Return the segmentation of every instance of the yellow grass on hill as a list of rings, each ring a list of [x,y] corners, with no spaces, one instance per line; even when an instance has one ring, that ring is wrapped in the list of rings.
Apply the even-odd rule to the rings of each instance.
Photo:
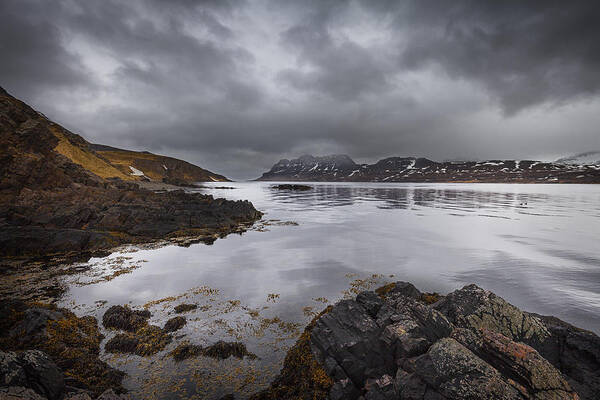
[[[135,180],[135,177],[120,171],[112,165],[96,155],[92,152],[86,150],[73,144],[55,127],[51,127],[50,129],[59,140],[58,145],[53,149],[57,152],[65,156],[75,163],[80,165],[86,169],[103,178],[109,178],[116,177],[125,180]]]
[[[165,173],[146,168],[142,169],[139,165],[136,167],[136,160],[147,160],[159,163],[163,157],[158,155],[133,151],[121,150],[119,151],[99,151],[97,152],[111,162],[111,164],[125,174],[131,174],[130,166],[137,168],[143,171],[144,175],[153,180],[161,181]]]

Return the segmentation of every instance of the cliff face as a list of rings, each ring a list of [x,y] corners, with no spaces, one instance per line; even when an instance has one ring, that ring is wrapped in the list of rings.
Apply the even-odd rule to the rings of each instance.
[[[425,158],[405,157],[392,157],[381,160],[374,164],[356,164],[347,156],[329,156],[321,157],[303,156],[297,159],[280,161],[258,179],[260,181],[330,181],[363,182],[465,182],[530,183],[600,183],[600,167],[596,165],[586,165],[559,163],[552,163],[529,160],[502,160],[447,162],[437,162]]]
[[[141,242],[165,237],[197,234],[212,235],[223,234],[235,229],[242,223],[255,221],[261,214],[248,202],[235,202],[181,191],[157,193],[141,189],[134,182],[125,182],[132,177],[113,165],[108,158],[94,151],[83,138],[66,130],[2,90],[0,94],[0,256],[40,255],[107,248],[126,242]]]

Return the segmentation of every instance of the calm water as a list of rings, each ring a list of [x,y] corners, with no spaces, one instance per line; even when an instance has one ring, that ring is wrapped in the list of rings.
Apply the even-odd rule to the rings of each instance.
[[[310,183],[314,190],[295,192],[273,190],[272,183],[231,183],[235,189],[205,189],[201,192],[232,199],[250,199],[269,222],[241,235],[231,235],[210,245],[197,244],[186,248],[171,245],[150,250],[126,251],[106,258],[89,260],[90,272],[69,278],[70,288],[63,302],[82,314],[101,315],[110,305],[129,303],[135,306],[147,305],[153,313],[152,323],[162,325],[179,302],[195,302],[202,307],[188,316],[188,324],[168,350],[150,358],[104,356],[114,365],[131,373],[126,383],[139,397],[152,397],[147,393],[157,391],[156,397],[185,395],[214,398],[230,392],[249,393],[267,384],[278,370],[286,349],[313,312],[344,296],[349,287],[367,288],[392,280],[408,280],[422,290],[446,293],[471,282],[493,291],[524,310],[555,316],[600,334],[600,185],[424,184]],[[217,361],[203,358],[174,364],[166,353],[182,340],[205,345],[220,339],[243,341],[260,359]],[[120,267],[129,272],[110,279]]]

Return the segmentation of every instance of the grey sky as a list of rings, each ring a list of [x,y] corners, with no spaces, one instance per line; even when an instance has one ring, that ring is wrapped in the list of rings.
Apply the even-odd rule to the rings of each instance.
[[[126,0],[3,0],[0,4],[0,85],[69,129],[94,142],[180,157],[216,172],[240,179],[257,177],[279,159],[309,154],[348,153],[358,162],[369,162],[388,156],[424,156],[438,160],[462,158],[526,158],[547,159],[600,148],[600,4],[593,1],[412,1],[366,0],[258,1]]]

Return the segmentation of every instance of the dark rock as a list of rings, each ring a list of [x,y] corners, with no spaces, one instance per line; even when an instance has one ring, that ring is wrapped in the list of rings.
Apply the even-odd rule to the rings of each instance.
[[[18,386],[28,388],[45,397],[51,400],[59,399],[65,387],[62,371],[58,367],[45,353],[35,350],[29,350],[18,354],[13,352],[0,352],[0,386]]]
[[[120,353],[135,354],[141,356],[148,356],[153,355],[162,350],[172,341],[172,337],[159,327],[152,325],[146,325],[133,332],[121,333],[116,335],[105,344],[105,350],[110,353]]]
[[[593,333],[577,328],[554,317],[546,317],[521,311],[498,296],[475,285],[469,285],[448,295],[432,306],[444,313],[458,326],[475,330],[484,329],[502,334],[515,341],[526,343],[535,349],[546,359],[567,376],[569,384],[579,393],[580,397],[590,399],[600,392],[600,338]]]
[[[256,355],[249,352],[244,344],[239,342],[231,342],[219,341],[214,344],[205,348],[202,353],[205,356],[213,358],[222,359],[226,359],[232,356],[241,359],[247,357],[251,359],[255,359]]]
[[[98,328],[97,321],[94,317],[78,317],[68,310],[51,305],[37,304],[32,308],[19,301],[7,301],[8,304],[2,304],[0,311],[2,330],[0,330],[0,348],[18,352],[20,358],[27,354],[29,350],[40,350],[46,353],[59,370],[64,371],[66,378],[63,384],[67,384],[73,390],[85,390],[97,395],[108,388],[122,391],[121,382],[125,374],[112,368],[108,364],[99,359],[100,343],[103,337]],[[33,358],[29,364],[36,364]]]
[[[500,333],[513,340],[523,342],[535,347],[545,341],[551,334],[539,318],[523,312],[500,297],[475,285],[468,285],[449,294],[443,299],[433,305],[435,309],[443,313],[457,326],[476,330],[481,328]]]
[[[550,317],[542,317],[523,312],[492,293],[471,284],[444,297],[430,293],[431,301],[424,298],[422,293],[406,282],[386,285],[379,293],[362,292],[353,300],[341,300],[313,322],[310,338],[310,345],[314,358],[333,383],[329,387],[328,399],[384,400],[389,399],[441,400],[452,399],[596,399],[600,370],[597,363],[599,349],[597,336]],[[282,390],[281,382],[294,382],[294,371],[285,368],[270,389],[255,396],[251,399],[280,399],[311,398],[289,389]],[[324,399],[328,397],[320,392],[313,398]]]
[[[307,185],[291,184],[279,184],[281,185],[276,185],[272,186],[273,189],[282,190],[286,190],[305,191],[313,189],[311,188],[313,187]]]
[[[183,303],[178,305],[174,308],[174,309],[176,313],[183,313],[197,309],[199,307],[195,304],[187,304]]]
[[[226,395],[220,398],[219,400],[235,400],[235,396],[233,394],[229,394],[227,395]]]
[[[118,329],[133,332],[147,324],[147,320],[151,317],[151,313],[147,310],[133,310],[127,306],[114,305],[105,312],[102,319],[104,327]]]
[[[174,360],[178,362],[182,361],[186,359],[197,357],[203,354],[204,349],[202,346],[186,343],[182,343],[177,346],[170,354],[174,359]]]
[[[12,386],[8,387],[0,387],[0,399],[5,400],[48,400],[47,398],[40,395],[33,390],[25,387],[17,386]],[[86,398],[81,400],[87,400]]]
[[[186,318],[181,316],[177,316],[179,317],[174,317],[168,320],[165,324],[164,328],[163,328],[165,332],[174,332],[180,329],[184,326],[186,325]]]

